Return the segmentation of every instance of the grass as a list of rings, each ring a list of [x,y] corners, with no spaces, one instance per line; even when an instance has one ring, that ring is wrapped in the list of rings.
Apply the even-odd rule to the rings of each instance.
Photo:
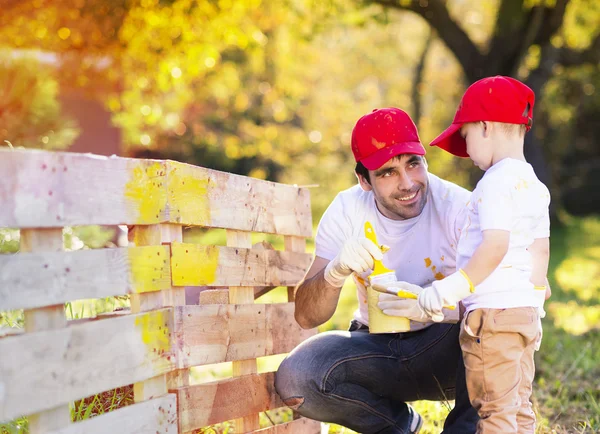
[[[538,433],[566,434],[577,433],[584,434],[600,432],[600,383],[596,380],[600,375],[600,292],[600,218],[577,219],[566,216],[564,227],[553,228],[551,240],[551,260],[549,278],[554,292],[547,305],[548,316],[544,319],[544,337],[541,350],[536,355],[537,370],[533,400],[539,423]],[[133,403],[133,394],[129,386],[79,400],[71,406],[72,420],[81,420]],[[70,319],[92,316],[127,305],[126,299],[106,299],[102,300],[84,300],[67,304],[66,311]],[[320,330],[346,329],[356,307],[355,287],[350,282],[344,287],[336,313]],[[413,404],[426,419],[422,434],[439,433],[452,403],[422,401]],[[191,378],[193,384],[231,376],[231,363],[192,369]],[[186,241],[225,245],[225,231],[190,231]],[[278,410],[261,414],[261,427],[291,420],[291,411]],[[0,251],[14,253],[18,248],[18,233],[0,230]],[[0,327],[22,327],[22,311],[0,312]],[[22,418],[0,426],[0,434],[27,433],[27,420]],[[259,358],[259,372],[275,370],[282,356]],[[279,288],[260,298],[259,302],[283,302],[286,296],[285,288]],[[98,234],[97,230],[79,230],[64,234],[75,247],[79,246],[79,235]],[[199,431],[207,434],[232,432],[233,423],[225,423]],[[266,240],[279,249],[283,248],[283,237],[253,236],[253,243]],[[352,430],[331,424],[323,426],[331,433],[353,434]],[[307,249],[312,250],[312,242]]]

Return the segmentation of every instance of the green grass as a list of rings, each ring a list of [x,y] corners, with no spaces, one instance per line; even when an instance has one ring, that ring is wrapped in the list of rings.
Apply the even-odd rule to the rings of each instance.
[[[551,259],[549,276],[553,291],[552,297],[547,304],[548,315],[544,320],[544,337],[541,349],[536,355],[537,370],[533,400],[539,423],[538,433],[551,433],[555,434],[600,432],[600,383],[596,380],[600,375],[600,287],[600,218],[577,219],[566,216],[564,227],[553,228],[551,240]],[[70,407],[73,420],[85,419],[131,403],[133,398],[131,388],[125,387],[78,401]],[[102,300],[85,300],[66,304],[68,318],[79,318],[91,316],[127,305],[127,299],[106,299]],[[338,307],[332,319],[323,325],[320,330],[346,329],[356,307],[355,287],[350,281],[343,289]],[[422,434],[439,433],[452,403],[424,402],[413,403],[426,420]],[[211,381],[231,375],[231,362],[200,368],[193,368],[191,376],[192,383]],[[224,245],[226,240],[224,231],[186,231],[186,241]],[[0,230],[0,252],[13,253],[18,250],[18,232]],[[291,420],[291,413],[288,409],[261,413],[261,427]],[[0,312],[0,327],[22,327],[22,311]],[[97,229],[79,229],[64,235],[77,248],[80,238],[90,237],[89,244],[101,232]],[[0,434],[27,433],[27,420],[22,418],[0,426]],[[258,359],[259,372],[274,371],[281,360],[281,355]],[[286,301],[286,288],[278,288],[257,301],[266,303]],[[253,236],[253,243],[266,240],[278,249],[283,249],[283,238],[272,236]],[[200,431],[204,433],[232,433],[232,423],[225,423]],[[335,425],[328,425],[329,432],[352,434],[351,430]],[[312,242],[307,245],[307,251],[312,251]]]

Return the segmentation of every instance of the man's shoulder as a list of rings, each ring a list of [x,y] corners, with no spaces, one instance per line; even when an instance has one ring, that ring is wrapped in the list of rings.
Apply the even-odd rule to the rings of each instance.
[[[338,219],[345,216],[349,221],[353,221],[359,216],[364,214],[368,208],[372,200],[372,193],[365,191],[358,184],[338,193],[330,204],[323,216],[322,220]]]
[[[338,193],[333,202],[338,202],[346,208],[360,208],[367,205],[372,198],[372,192],[363,190],[359,184],[357,184],[349,188]]]
[[[453,204],[459,204],[463,205],[470,199],[471,193],[470,191],[452,182],[442,179],[435,175],[430,173],[429,176],[429,182],[433,200],[443,205],[450,206]]]

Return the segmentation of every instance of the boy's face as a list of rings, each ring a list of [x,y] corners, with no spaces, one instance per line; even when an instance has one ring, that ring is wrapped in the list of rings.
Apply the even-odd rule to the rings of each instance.
[[[465,139],[467,146],[467,153],[476,166],[485,171],[491,167],[493,163],[494,150],[493,141],[490,129],[490,124],[486,122],[477,122],[475,123],[468,123],[463,125],[460,130],[461,136]]]
[[[385,216],[394,220],[403,220],[412,218],[420,215],[426,203],[428,186],[427,167],[426,160],[422,156],[411,154],[403,154],[389,160],[377,170],[369,171],[370,185],[364,178],[358,177],[362,188],[367,191],[373,191],[378,209]]]

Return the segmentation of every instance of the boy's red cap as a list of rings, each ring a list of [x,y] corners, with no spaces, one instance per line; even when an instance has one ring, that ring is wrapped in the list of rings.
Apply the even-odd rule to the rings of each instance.
[[[421,142],[415,125],[407,113],[397,108],[374,109],[371,113],[363,116],[358,120],[352,132],[352,149],[356,162],[361,162],[369,170],[376,170],[392,158],[401,154],[408,154],[425,155],[426,151]]]
[[[528,132],[531,127],[533,118],[533,110],[535,99],[534,92],[527,86],[514,78],[502,76],[495,76],[482,79],[472,84],[466,91],[456,112],[453,123],[435,139],[429,145],[437,146],[457,156],[468,157],[466,149],[466,141],[460,136],[460,129],[464,123],[483,121],[488,121],[515,124],[525,124]]]

